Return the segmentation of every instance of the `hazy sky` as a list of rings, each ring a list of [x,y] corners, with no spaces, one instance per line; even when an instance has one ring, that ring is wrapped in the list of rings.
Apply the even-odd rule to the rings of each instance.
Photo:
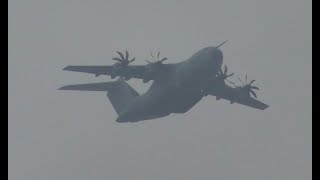
[[[120,0],[9,0],[9,150],[9,180],[76,180],[99,179],[122,180],[126,179],[137,180],[145,179],[160,180],[180,179],[187,180],[199,179],[276,180],[311,180],[312,112],[311,31],[311,0],[241,0],[180,1]],[[136,57],[136,64],[145,64],[145,59],[150,58],[149,51],[161,51],[162,55],[169,58],[168,62],[178,62],[184,60],[203,47],[217,45],[226,40],[230,41],[221,48],[224,54],[224,61],[236,75],[233,80],[239,76],[243,78],[247,72],[249,80],[256,79],[256,84],[261,89],[257,94],[259,99],[271,106],[266,111],[260,111],[222,100],[216,101],[214,97],[206,97],[186,114],[174,114],[164,118],[148,121],[120,124],[114,121],[117,116],[104,92],[95,92],[57,91],[62,86],[70,84],[110,81],[109,77],[96,77],[91,75],[60,70],[68,65],[109,65],[115,63],[110,59],[116,55],[115,51],[128,49],[132,56]],[[151,83],[143,84],[141,80],[129,80],[130,84],[141,93],[145,92]]]

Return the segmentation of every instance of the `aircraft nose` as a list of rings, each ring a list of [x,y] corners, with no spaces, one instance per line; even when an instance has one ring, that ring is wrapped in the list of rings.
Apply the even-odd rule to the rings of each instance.
[[[222,59],[223,58],[223,54],[221,50],[220,49],[216,49],[215,54],[219,59]]]
[[[221,50],[216,48],[213,53],[213,58],[215,62],[216,64],[217,62],[216,66],[217,65],[220,67],[222,65],[223,59],[223,54]]]

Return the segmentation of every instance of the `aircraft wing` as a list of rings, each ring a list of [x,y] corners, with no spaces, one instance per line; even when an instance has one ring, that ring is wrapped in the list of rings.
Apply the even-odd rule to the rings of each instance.
[[[115,70],[114,66],[75,66],[71,65],[64,68],[63,70],[79,72],[94,74],[97,76],[102,75],[108,75],[112,76],[115,72]],[[136,78],[143,79],[143,76],[146,70],[146,67],[143,65],[134,65],[132,66],[126,66],[121,68],[117,70],[116,76],[126,77],[131,78]]]
[[[220,97],[227,100],[228,100],[244,105],[254,108],[258,109],[263,110],[269,107],[269,106],[258,100],[251,97],[247,98],[242,98],[237,99],[237,98],[232,100],[231,98],[225,97]]]
[[[126,79],[135,78],[144,80],[144,82],[147,82],[151,80],[164,80],[169,79],[172,72],[174,72],[174,71],[177,66],[177,64],[148,64],[146,65],[130,65],[118,67],[112,66],[73,66],[73,65],[65,67],[63,70],[88,73],[93,74],[97,76],[102,75],[110,75],[112,79],[113,78],[119,76],[117,77],[122,77]]]
[[[258,109],[263,110],[269,107],[268,105],[258,100],[251,97],[238,97],[237,92],[234,88],[228,87],[224,90],[220,91],[213,91],[209,92],[209,94],[223,99],[228,100],[233,103],[236,103],[248,106],[254,108]]]
[[[268,105],[262,102],[251,97],[250,98],[236,101],[237,103],[245,105],[258,109],[263,110],[269,107]]]

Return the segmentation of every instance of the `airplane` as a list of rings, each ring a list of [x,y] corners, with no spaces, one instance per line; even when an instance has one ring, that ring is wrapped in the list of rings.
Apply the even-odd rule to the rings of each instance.
[[[106,75],[111,76],[112,79],[119,77],[116,81],[85,84],[69,85],[61,87],[59,90],[98,91],[107,92],[107,96],[118,116],[115,121],[120,123],[131,122],[135,122],[154,119],[164,117],[174,113],[184,113],[188,111],[204,97],[208,95],[216,96],[216,100],[223,99],[230,101],[231,104],[236,103],[244,105],[261,110],[268,108],[269,106],[258,100],[256,93],[252,90],[259,90],[258,86],[253,86],[254,79],[248,82],[246,74],[245,82],[238,78],[242,85],[237,87],[233,82],[226,79],[234,75],[234,73],[228,74],[228,69],[226,65],[222,69],[223,57],[223,52],[219,49],[226,41],[215,47],[211,46],[203,48],[184,61],[170,64],[163,64],[168,58],[160,58],[160,51],[157,55],[157,59],[150,51],[152,61],[147,60],[147,65],[130,65],[131,62],[135,61],[135,57],[129,60],[129,54],[126,49],[125,55],[117,50],[118,57],[112,59],[117,62],[113,65],[105,66],[67,66],[62,70],[94,74],[95,76]],[[145,83],[153,81],[150,87],[144,94],[140,94],[125,81],[132,78],[140,79]],[[227,85],[227,81],[233,85]]]

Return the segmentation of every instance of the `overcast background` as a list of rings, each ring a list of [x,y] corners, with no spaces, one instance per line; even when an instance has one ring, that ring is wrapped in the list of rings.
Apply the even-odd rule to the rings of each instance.
[[[9,0],[9,150],[9,180],[85,180],[90,179],[131,180],[152,179],[156,180],[173,179],[190,180],[194,179],[281,180],[311,180],[312,112],[311,31],[311,0],[271,0],[267,1],[247,0],[174,1],[120,0]],[[134,64],[145,64],[144,60],[150,58],[149,51],[161,51],[162,55],[169,58],[168,63],[174,63],[184,60],[200,49],[207,46],[215,46],[226,40],[230,41],[221,48],[224,54],[224,61],[236,75],[231,79],[236,82],[238,76],[244,78],[246,72],[250,80],[257,79],[255,83],[261,90],[257,93],[260,100],[271,106],[264,111],[257,110],[223,100],[216,101],[214,97],[206,97],[186,114],[174,114],[164,118],[148,121],[120,124],[114,121],[117,116],[104,92],[57,91],[62,86],[70,84],[110,81],[109,77],[94,77],[94,75],[62,71],[66,65],[110,65],[115,62],[110,59],[116,55],[115,51],[128,49],[132,56],[136,57]],[[151,83],[143,84],[141,80],[129,80],[130,84],[141,93],[145,92]]]

